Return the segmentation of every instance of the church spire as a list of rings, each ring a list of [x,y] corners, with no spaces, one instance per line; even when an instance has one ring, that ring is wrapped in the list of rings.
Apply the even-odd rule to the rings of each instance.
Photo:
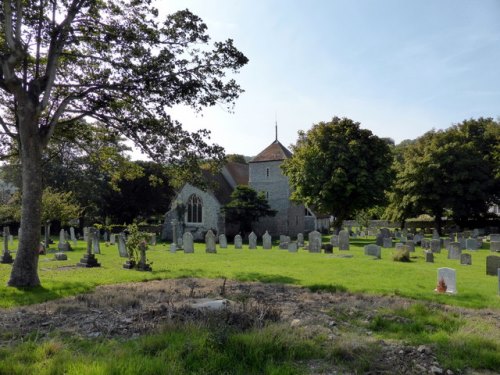
[[[279,141],[278,140],[278,131],[277,118],[277,114],[275,114],[275,142]]]

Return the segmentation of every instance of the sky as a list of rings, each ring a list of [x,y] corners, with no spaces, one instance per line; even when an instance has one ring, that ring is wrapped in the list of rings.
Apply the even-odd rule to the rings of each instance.
[[[278,139],[287,147],[296,142],[298,130],[308,131],[315,123],[331,120],[334,116],[350,118],[379,137],[390,137],[398,143],[406,139],[415,139],[431,129],[444,129],[469,118],[487,117],[500,118],[500,0],[194,0],[158,0],[157,5],[162,15],[186,8],[203,19],[213,42],[232,38],[237,48],[249,58],[249,62],[235,78],[245,91],[236,102],[232,114],[220,106],[211,107],[198,114],[185,107],[173,107],[169,113],[189,130],[206,129],[211,130],[211,141],[224,147],[226,152],[254,156],[275,140],[275,121],[278,126]]]

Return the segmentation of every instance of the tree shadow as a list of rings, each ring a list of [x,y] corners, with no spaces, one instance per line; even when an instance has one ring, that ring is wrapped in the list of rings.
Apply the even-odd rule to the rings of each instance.
[[[298,279],[287,276],[275,274],[264,274],[256,272],[246,272],[244,273],[236,273],[235,278],[240,281],[257,281],[265,283],[271,283],[292,284],[298,284],[300,280]]]

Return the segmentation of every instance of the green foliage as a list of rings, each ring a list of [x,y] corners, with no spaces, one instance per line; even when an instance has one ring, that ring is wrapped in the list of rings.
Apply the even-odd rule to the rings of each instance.
[[[394,261],[403,262],[411,262],[409,249],[408,251],[407,249],[405,250],[399,250],[393,255],[393,259]]]
[[[226,161],[230,162],[234,162],[243,164],[247,164],[247,160],[245,156],[240,154],[227,154],[226,157]]]
[[[140,247],[143,246],[147,251],[148,245],[148,241],[150,238],[150,234],[140,231],[136,223],[127,226],[127,233],[128,231],[127,237],[126,246],[129,257],[130,260],[135,262],[135,264],[138,264],[140,257]]]
[[[285,161],[282,167],[284,174],[288,176],[293,189],[292,198],[305,204],[325,214],[332,214],[336,217],[334,225],[337,229],[345,219],[352,218],[357,211],[375,206],[384,203],[384,191],[390,186],[391,180],[390,168],[392,161],[392,156],[388,143],[384,140],[373,135],[369,130],[361,129],[360,124],[349,119],[335,117],[329,122],[321,122],[315,125],[307,132],[299,131],[299,138],[296,144],[292,147],[293,156]]]
[[[257,193],[255,190],[248,186],[238,185],[232,193],[231,196],[231,201],[223,207],[226,217],[226,221],[240,223],[240,228],[246,233],[251,231],[251,223],[262,217],[271,216],[275,216],[278,211],[271,209],[263,192]]]

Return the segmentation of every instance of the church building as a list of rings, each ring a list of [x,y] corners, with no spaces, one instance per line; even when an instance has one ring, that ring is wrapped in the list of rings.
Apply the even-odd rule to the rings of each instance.
[[[290,200],[291,190],[288,179],[282,172],[281,167],[282,162],[293,155],[277,139],[246,164],[228,162],[217,175],[205,176],[213,183],[214,189],[204,190],[187,183],[180,190],[172,202],[171,208],[166,215],[162,235],[163,239],[172,240],[173,225],[178,236],[187,231],[191,232],[196,240],[202,240],[207,231],[211,230],[217,235],[224,233],[230,238],[238,233],[238,226],[231,223],[227,223],[221,208],[230,201],[230,195],[237,185],[247,185],[259,192],[264,192],[270,207],[278,212],[275,217],[265,217],[254,223],[252,229],[259,237],[267,230],[272,236],[287,235],[294,238],[300,233],[307,233],[314,230],[327,230],[329,226],[329,218],[316,215],[313,211],[300,204],[295,203]]]

